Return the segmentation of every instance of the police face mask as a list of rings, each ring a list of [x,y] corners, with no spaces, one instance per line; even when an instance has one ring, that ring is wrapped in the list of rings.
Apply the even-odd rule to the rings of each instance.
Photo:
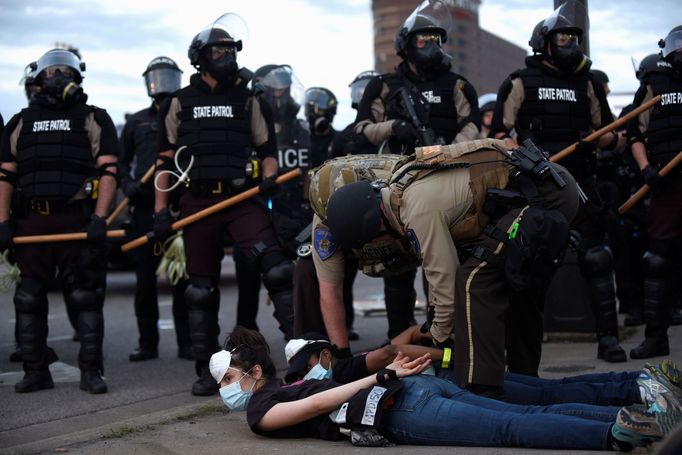
[[[55,105],[70,105],[79,103],[83,103],[87,100],[87,96],[80,85],[75,82],[72,71],[69,69],[63,70],[58,69],[47,76],[48,71],[42,81],[41,92],[48,103]]]
[[[561,72],[568,73],[573,73],[583,61],[584,56],[578,45],[578,40],[577,36],[559,32],[554,34],[551,39],[550,45],[552,62]]]
[[[321,364],[321,357],[317,364],[304,376],[303,380],[308,380],[312,379],[317,380],[328,380],[332,378],[332,371],[331,364],[329,369],[325,369]]]
[[[219,392],[222,400],[226,407],[232,411],[245,411],[249,400],[253,394],[252,390],[255,385],[255,381],[252,385],[249,391],[243,391],[240,384],[241,380],[246,376],[251,376],[247,373],[243,373],[243,376],[239,380],[219,389]]]
[[[440,37],[437,33],[433,34],[421,34],[417,33],[412,39],[406,49],[407,60],[414,64],[419,75],[424,76],[430,75],[444,68],[449,67],[452,58],[444,52],[440,44]]]
[[[211,46],[209,50],[208,61],[206,71],[215,79],[219,82],[226,84],[233,83],[236,79],[238,71],[238,65],[236,61],[236,48],[232,46]]]

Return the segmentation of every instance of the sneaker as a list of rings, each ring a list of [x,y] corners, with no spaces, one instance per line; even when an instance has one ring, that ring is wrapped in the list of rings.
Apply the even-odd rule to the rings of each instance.
[[[658,380],[650,370],[645,367],[636,381],[639,387],[640,395],[643,404],[648,408],[652,406],[656,401],[656,399],[660,393],[665,392],[670,392],[670,391],[665,384]]]
[[[668,433],[679,424],[682,419],[682,407],[677,399],[673,396],[672,392],[660,392],[649,409],[649,413],[654,413],[659,427],[664,435]]]
[[[661,439],[664,435],[660,427],[655,414],[646,411],[643,407],[635,406],[622,407],[617,414],[616,421],[611,429],[612,436],[619,441],[628,443],[635,447],[646,446]]]
[[[671,393],[678,403],[682,402],[682,388],[672,382],[669,378],[659,367],[646,363],[643,368],[644,373],[657,382]],[[679,371],[676,369],[676,365],[672,361],[668,361],[666,367],[670,374],[674,377],[676,371],[679,375]]]
[[[682,387],[682,374],[675,363],[675,362],[670,359],[665,359],[659,364],[658,368],[670,381],[670,382],[679,387]]]

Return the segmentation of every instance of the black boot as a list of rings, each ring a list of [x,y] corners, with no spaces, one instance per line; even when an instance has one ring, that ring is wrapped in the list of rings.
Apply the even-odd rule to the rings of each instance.
[[[630,355],[631,359],[644,359],[661,356],[667,356],[670,352],[668,340],[667,336],[661,336],[657,337],[648,337],[637,347],[631,350]]]
[[[148,348],[140,346],[135,349],[129,354],[129,361],[133,362],[149,360],[158,358],[158,348]]]
[[[26,371],[23,379],[15,384],[15,393],[28,393],[40,390],[54,388],[54,384],[49,369],[44,369],[40,370],[30,370]]]
[[[287,290],[270,294],[273,304],[275,310],[273,315],[278,322],[280,331],[282,331],[286,341],[292,339],[293,335],[293,324],[294,320],[293,303],[293,290]]]
[[[91,370],[81,372],[80,389],[88,392],[94,394],[101,394],[106,393],[108,389],[106,384],[104,380],[100,375],[99,371]]]
[[[625,362],[627,359],[626,353],[619,344],[617,337],[610,335],[599,337],[598,352],[598,358],[610,363]]]
[[[209,396],[217,393],[219,388],[217,383],[210,373],[207,362],[197,362],[198,366],[197,369],[200,370],[200,377],[192,386],[192,394],[196,396]]]
[[[670,311],[670,325],[675,326],[682,325],[682,314],[678,308],[671,308]]]
[[[11,353],[9,357],[9,361],[14,363],[19,362],[23,362],[23,357],[21,353],[21,348],[17,346],[16,350]]]

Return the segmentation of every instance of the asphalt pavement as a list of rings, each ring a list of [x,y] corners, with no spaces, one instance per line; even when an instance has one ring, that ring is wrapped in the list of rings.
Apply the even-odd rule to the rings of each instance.
[[[202,398],[190,395],[191,384],[196,379],[193,362],[178,358],[172,319],[169,286],[162,280],[160,293],[161,329],[160,358],[151,361],[130,363],[127,355],[137,344],[137,331],[133,308],[134,274],[129,271],[114,271],[109,274],[105,315],[105,375],[109,388],[108,394],[90,395],[78,389],[77,344],[71,340],[72,334],[60,292],[50,292],[49,338],[47,343],[57,351],[60,361],[51,365],[56,388],[29,394],[16,394],[12,385],[21,378],[21,364],[9,362],[8,358],[14,347],[14,314],[11,291],[0,292],[0,453],[104,453],[108,454],[215,453],[236,452],[296,454],[305,453],[362,453],[369,450],[404,454],[413,453],[484,454],[561,453],[560,451],[489,448],[459,448],[400,446],[382,449],[364,449],[353,447],[350,443],[313,440],[276,440],[263,438],[250,433],[243,413],[228,413],[217,396]],[[551,378],[583,373],[641,369],[644,361],[630,361],[620,364],[608,364],[596,359],[596,341],[578,342],[570,337],[552,337],[568,341],[545,342],[540,375]],[[359,275],[355,285],[356,313],[355,327],[361,338],[350,346],[357,353],[379,346],[386,338],[387,322],[381,311],[382,282]],[[233,262],[227,257],[222,265],[220,325],[224,336],[233,327],[236,313],[236,291]],[[263,289],[257,323],[271,345],[274,360],[279,372],[283,374],[286,364],[283,351],[285,340],[279,331]],[[682,327],[670,328],[672,358],[682,366]],[[643,327],[621,344],[628,351],[642,340]],[[420,311],[417,320],[424,320]],[[420,308],[424,297],[420,294]]]

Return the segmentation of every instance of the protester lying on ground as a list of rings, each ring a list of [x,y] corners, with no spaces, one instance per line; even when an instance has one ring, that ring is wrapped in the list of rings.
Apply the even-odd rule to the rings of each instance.
[[[509,403],[535,405],[546,405],[564,403],[582,403],[606,406],[623,406],[653,402],[656,388],[663,386],[679,399],[682,393],[679,386],[681,375],[674,362],[667,359],[658,367],[647,364],[643,369],[634,371],[586,374],[556,379],[547,379],[513,373],[506,373],[504,401]],[[285,354],[289,367],[285,376],[285,382],[292,383],[300,380],[317,379],[330,379],[343,384],[357,380],[388,367],[399,351],[413,359],[429,352],[434,367],[430,373],[447,380],[452,380],[452,369],[443,365],[443,350],[418,345],[421,335],[418,325],[405,330],[388,345],[350,358],[337,358],[334,354],[335,348],[324,335],[319,333],[308,333],[297,339],[290,340],[285,347]]]
[[[355,445],[382,445],[399,444],[482,446],[510,446],[555,449],[631,450],[658,440],[671,431],[682,419],[682,407],[670,391],[660,389],[649,409],[637,405],[621,408],[572,403],[544,406],[532,406],[509,404],[475,395],[445,380],[432,376],[420,374],[430,366],[431,360],[428,354],[412,359],[400,353],[387,368],[359,380],[343,385],[331,380],[301,381],[287,386],[277,377],[267,342],[260,333],[237,326],[226,342],[225,349],[213,355],[210,364],[211,373],[220,385],[220,396],[230,410],[247,410],[247,422],[254,433],[265,436],[290,438],[313,437],[329,440],[338,440],[348,435]]]

